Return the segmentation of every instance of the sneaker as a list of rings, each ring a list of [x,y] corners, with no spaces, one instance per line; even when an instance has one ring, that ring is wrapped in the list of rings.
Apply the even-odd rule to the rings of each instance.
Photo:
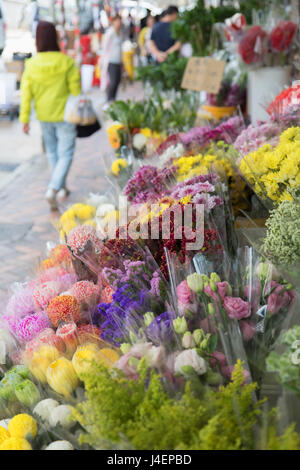
[[[50,188],[46,191],[45,198],[46,199],[50,206],[51,210],[57,210],[56,192],[54,189]]]
[[[56,195],[56,200],[60,203],[64,201],[70,194],[70,192],[67,188],[63,188],[59,190]]]

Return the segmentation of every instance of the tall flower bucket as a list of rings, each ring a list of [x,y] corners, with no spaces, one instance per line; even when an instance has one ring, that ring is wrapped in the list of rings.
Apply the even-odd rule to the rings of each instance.
[[[248,74],[248,82],[247,105],[248,113],[251,119],[251,123],[255,125],[258,120],[267,120],[269,116],[266,110],[269,104],[280,92],[284,87],[290,83],[291,71],[291,67],[283,67],[278,66],[274,67],[265,67],[255,70],[250,71]]]
[[[87,93],[87,92],[91,91],[93,84],[93,78],[95,66],[93,65],[85,64],[81,66],[81,75],[82,89],[83,93]]]

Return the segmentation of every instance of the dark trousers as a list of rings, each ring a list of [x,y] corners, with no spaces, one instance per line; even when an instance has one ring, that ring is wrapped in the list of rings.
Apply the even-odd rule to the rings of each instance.
[[[118,88],[121,81],[121,64],[117,64],[109,63],[108,69],[109,77],[109,85],[107,94],[108,100],[109,101],[111,101],[115,100]]]

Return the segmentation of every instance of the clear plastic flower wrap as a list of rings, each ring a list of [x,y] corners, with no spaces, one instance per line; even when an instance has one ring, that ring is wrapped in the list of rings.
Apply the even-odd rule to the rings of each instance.
[[[247,26],[245,19],[237,24],[236,21],[227,20],[223,26],[223,33],[227,41],[226,46],[230,52],[237,54],[246,66],[250,68],[267,66],[284,65],[291,63],[293,51],[297,44],[296,38],[297,26],[287,9],[282,5],[272,1],[271,4],[264,8],[257,14],[253,18],[253,26]]]
[[[246,381],[250,381],[250,372],[239,323],[250,314],[250,305],[238,297],[233,297],[231,284],[227,281],[222,281],[218,274],[214,270],[214,262],[199,263],[196,255],[194,259],[195,271],[191,265],[180,266],[179,260],[174,255],[167,258],[170,275],[177,302],[177,309],[178,315],[188,322],[191,332],[183,336],[183,344],[189,344],[194,346],[199,335],[201,345],[209,344],[211,348],[207,358],[225,380],[229,380],[237,360],[243,360]],[[179,283],[178,271],[183,274]]]
[[[24,439],[23,445],[26,449],[48,450],[48,446],[59,449],[57,441],[67,441],[63,450],[84,449],[89,447],[79,445],[79,435],[84,431],[74,417],[75,406],[84,399],[84,390],[82,380],[82,375],[87,373],[94,362],[110,367],[119,359],[120,352],[111,345],[105,344],[100,338],[101,329],[86,323],[77,324],[69,322],[63,323],[56,329],[52,326],[41,331],[35,338],[23,345],[19,343],[19,357],[16,365],[11,367],[9,363],[2,371],[0,385],[0,415],[1,419],[0,432],[2,431],[4,423],[8,424],[8,434],[1,437],[1,445],[5,442],[5,450],[22,450],[17,448],[16,443],[6,441],[15,437]]]
[[[239,250],[237,279],[239,279],[240,284],[239,288],[240,294],[251,306],[251,314],[244,323],[242,327],[250,368],[255,381],[262,384],[266,371],[266,359],[271,351],[285,326],[291,322],[295,305],[296,293],[292,286],[279,272],[276,267],[267,261],[258,254],[253,247],[244,247]]]
[[[88,280],[79,281],[73,271],[67,272],[61,267],[48,267],[48,263],[36,275],[34,279],[23,285],[16,285],[4,313],[0,318],[0,417],[1,421],[0,428],[1,437],[0,442],[1,450],[61,449],[65,450],[84,449],[88,446],[81,446],[78,441],[79,434],[83,431],[77,421],[72,420],[74,406],[84,399],[81,376],[88,371],[93,360],[109,367],[118,360],[120,354],[117,349],[100,339],[101,329],[91,323],[92,314],[101,300],[101,290],[99,286]],[[8,425],[8,432],[3,431],[3,425]]]
[[[258,252],[278,269],[278,270],[286,280],[294,285],[297,290],[299,290],[300,280],[299,257],[299,199],[295,198],[291,201],[284,201],[271,211],[267,220],[265,229],[256,225],[255,221],[249,218],[250,224],[250,228],[241,230],[245,237]]]
[[[105,153],[103,157],[106,171],[106,176],[112,185],[112,186],[116,187],[119,192],[123,190],[126,185],[128,180],[133,176],[134,172],[138,169],[141,164],[135,157],[134,152],[129,147],[123,146],[120,149],[120,153],[117,158],[111,154]]]

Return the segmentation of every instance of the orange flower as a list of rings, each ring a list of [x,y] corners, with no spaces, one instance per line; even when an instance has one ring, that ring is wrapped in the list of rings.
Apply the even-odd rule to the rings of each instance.
[[[81,315],[80,305],[74,296],[68,295],[60,295],[60,296],[53,298],[50,302],[47,307],[47,313],[50,320],[52,324],[57,328],[60,322],[67,322],[74,321],[76,324],[79,320]]]
[[[121,145],[121,141],[120,136],[118,131],[125,128],[124,127],[124,126],[120,124],[114,124],[109,127],[108,131],[107,131],[110,144],[111,145],[113,149],[117,150],[120,146]]]

